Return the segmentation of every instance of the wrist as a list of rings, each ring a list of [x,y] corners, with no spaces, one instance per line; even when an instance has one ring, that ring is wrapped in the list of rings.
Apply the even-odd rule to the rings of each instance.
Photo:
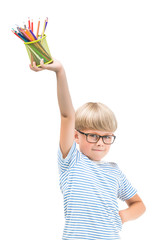
[[[123,224],[128,221],[127,216],[127,209],[123,210],[120,210],[119,213],[122,223]]]
[[[65,72],[63,66],[64,65],[59,65],[55,72],[56,74],[57,75]]]

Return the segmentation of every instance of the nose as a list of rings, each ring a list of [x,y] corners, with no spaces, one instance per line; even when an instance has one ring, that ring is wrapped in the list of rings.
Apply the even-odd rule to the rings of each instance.
[[[100,137],[97,143],[97,145],[103,145],[104,144],[103,141],[102,137]]]

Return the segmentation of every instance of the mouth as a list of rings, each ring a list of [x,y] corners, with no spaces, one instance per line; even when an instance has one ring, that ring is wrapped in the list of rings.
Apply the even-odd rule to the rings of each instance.
[[[93,151],[97,151],[101,152],[105,150],[93,149]]]

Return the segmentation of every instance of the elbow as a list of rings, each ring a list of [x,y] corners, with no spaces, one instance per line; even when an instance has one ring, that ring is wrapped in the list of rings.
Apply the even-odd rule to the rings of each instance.
[[[146,206],[145,205],[141,200],[140,205],[140,209],[141,215],[145,213],[146,209]]]
[[[146,210],[146,207],[144,203],[142,201],[143,208],[142,206],[143,212],[143,214]]]

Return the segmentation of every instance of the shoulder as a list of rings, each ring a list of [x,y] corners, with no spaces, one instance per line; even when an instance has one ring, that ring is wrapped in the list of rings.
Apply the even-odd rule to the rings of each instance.
[[[111,167],[117,168],[118,167],[117,163],[113,162],[108,162]]]
[[[69,151],[65,157],[64,159],[61,149],[60,145],[59,143],[58,152],[58,156],[63,160],[67,161],[73,157],[77,156],[78,151],[79,152],[76,146],[76,142],[74,141],[70,149],[69,150]]]
[[[113,162],[108,162],[108,165],[111,172],[112,172],[118,176],[120,176],[121,172],[121,171],[117,163]]]
[[[108,162],[110,169],[111,167],[114,171],[115,170],[119,171],[120,170],[117,163],[113,162]]]

